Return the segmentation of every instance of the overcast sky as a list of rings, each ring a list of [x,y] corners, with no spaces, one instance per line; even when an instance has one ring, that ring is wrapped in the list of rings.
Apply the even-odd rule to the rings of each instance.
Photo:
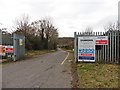
[[[117,20],[118,10],[118,1],[120,0],[0,0],[0,23],[2,23],[2,27],[7,27],[9,31],[10,30],[11,30],[13,25],[14,25],[15,18],[17,18],[21,16],[23,14],[27,14],[31,17],[30,18],[31,21],[38,20],[45,17],[51,17],[53,20],[54,25],[58,28],[60,37],[65,37],[65,36],[69,37],[73,36],[75,31],[80,31],[78,32],[86,30],[84,29],[89,26],[93,28],[94,31],[104,31],[104,27],[109,23],[118,21]]]

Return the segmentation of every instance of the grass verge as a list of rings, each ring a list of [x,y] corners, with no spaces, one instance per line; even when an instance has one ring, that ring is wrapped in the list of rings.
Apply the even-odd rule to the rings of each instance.
[[[55,52],[57,50],[28,50],[30,51],[26,51],[25,56],[26,58],[35,57],[33,56],[43,55],[43,54]]]
[[[118,85],[119,73],[119,66],[114,64],[105,64],[89,63],[79,63],[78,65],[77,63],[77,68],[79,79],[79,88],[118,88],[119,84]]]
[[[73,62],[74,58],[74,52],[70,50],[66,50],[70,53],[68,59],[68,60],[72,60],[71,67],[72,76],[72,80],[71,83],[73,88],[118,88],[120,87],[119,83],[120,84],[119,80],[120,76],[119,78],[120,74],[119,76],[120,73],[119,68],[120,70],[120,65],[112,64],[106,64],[90,63],[75,63]]]
[[[77,65],[78,64],[74,63],[74,54],[73,50],[65,50],[70,53],[69,54],[69,55],[67,59],[68,60],[72,61],[71,62],[71,71],[72,81],[71,82],[72,88],[78,88],[79,84],[79,80],[77,70]]]

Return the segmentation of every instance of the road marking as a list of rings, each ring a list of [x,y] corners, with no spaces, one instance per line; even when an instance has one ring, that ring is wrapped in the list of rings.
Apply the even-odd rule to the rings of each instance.
[[[61,64],[62,66],[68,57],[69,55],[69,51],[66,57],[62,62]]]

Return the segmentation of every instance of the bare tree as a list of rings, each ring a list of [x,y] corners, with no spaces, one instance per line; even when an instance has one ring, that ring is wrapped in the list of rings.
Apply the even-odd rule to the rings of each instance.
[[[48,49],[52,49],[54,46],[54,49],[57,45],[57,40],[58,36],[57,27],[56,29],[54,25],[53,27],[52,19],[48,18],[44,18],[46,19],[42,19],[37,21],[32,22],[31,25],[32,31],[34,31],[34,35],[39,37],[40,41],[41,39],[42,44],[44,44],[44,48]]]
[[[24,35],[25,37],[25,45],[27,49],[33,49],[30,47],[32,47],[30,42],[30,38],[33,36],[30,36],[31,30],[30,22],[29,21],[30,19],[28,15],[24,14],[19,18],[18,17],[15,21],[15,24],[14,29],[15,27],[15,32],[13,32],[21,35]]]
[[[44,19],[42,20],[43,23],[41,23],[41,26],[42,26],[42,32],[44,32],[45,36],[47,42],[46,43],[47,44],[47,47],[49,49],[53,47],[55,48],[57,46],[57,39],[58,39],[58,31],[57,31],[57,28],[55,28],[55,26],[54,27],[52,21],[50,21],[51,20],[50,18],[49,19]],[[44,31],[43,31],[44,30]]]
[[[118,28],[118,22],[115,23],[110,23],[104,27],[105,32],[110,31],[120,30]]]
[[[20,33],[24,35],[24,36],[28,35],[26,34],[31,32],[29,31],[30,29],[29,19],[30,19],[28,15],[24,14],[21,16],[21,17],[15,20],[15,25],[16,33]]]
[[[93,32],[93,28],[89,26],[85,29],[86,30],[81,33],[84,35],[88,35]]]
[[[93,32],[93,28],[89,26],[85,29],[85,32]]]
[[[46,18],[32,22],[30,25],[29,21],[29,17],[27,15],[23,15],[21,18],[16,20],[16,30],[17,28],[16,33],[18,33],[24,35],[26,38],[26,48],[31,49],[55,49],[57,45],[57,40],[58,36],[57,27],[56,29],[54,25],[53,27],[52,19],[50,18]]]

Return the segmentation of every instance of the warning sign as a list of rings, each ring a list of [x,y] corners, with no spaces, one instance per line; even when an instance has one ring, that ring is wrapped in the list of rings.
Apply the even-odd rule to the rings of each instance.
[[[96,39],[96,45],[108,45],[108,36],[97,36]]]
[[[7,53],[13,53],[13,46],[6,46],[5,51]]]
[[[84,61],[91,62],[95,62],[95,46],[98,45],[108,45],[108,36],[82,36],[78,37],[78,61]]]
[[[22,46],[23,44],[23,40],[21,39],[19,39],[19,45]]]
[[[84,61],[95,62],[95,39],[96,41],[95,37],[78,37],[78,61]]]

